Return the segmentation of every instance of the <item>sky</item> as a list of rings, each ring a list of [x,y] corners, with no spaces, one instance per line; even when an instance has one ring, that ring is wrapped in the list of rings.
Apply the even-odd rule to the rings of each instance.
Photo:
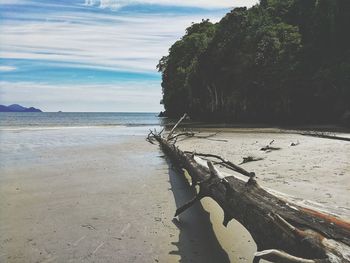
[[[15,103],[27,106],[37,107],[45,111],[96,112],[157,112],[164,108],[160,105],[161,93],[161,76],[155,68],[161,57],[168,54],[169,47],[185,33],[185,29],[193,22],[199,22],[203,19],[209,19],[213,22],[217,22],[234,7],[254,5],[258,0],[84,0],[0,0],[0,104],[7,105]]]

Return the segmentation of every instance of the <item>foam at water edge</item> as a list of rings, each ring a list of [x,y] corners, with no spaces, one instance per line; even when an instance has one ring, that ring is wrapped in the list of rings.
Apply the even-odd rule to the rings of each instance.
[[[126,125],[122,125],[113,124],[109,125],[102,125],[82,126],[51,126],[49,127],[45,126],[31,127],[33,126],[21,127],[12,127],[0,128],[0,131],[23,131],[30,130],[28,131],[43,130],[53,130],[72,129],[80,129],[99,128],[125,128],[128,126]]]

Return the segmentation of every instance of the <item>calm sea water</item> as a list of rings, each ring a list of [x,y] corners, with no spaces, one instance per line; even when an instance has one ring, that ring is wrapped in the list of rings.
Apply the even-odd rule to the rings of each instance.
[[[0,130],[19,129],[55,128],[64,127],[92,127],[115,126],[157,126],[162,125],[164,119],[157,117],[157,113],[62,113],[59,112],[55,113],[2,113],[0,115]]]
[[[84,149],[88,149],[120,144],[127,141],[143,143],[150,129],[160,129],[164,121],[164,118],[158,118],[156,113],[0,113],[0,175],[2,169],[14,167],[27,164],[31,165],[36,163],[38,159],[46,157],[48,162],[52,161],[50,156],[54,156],[53,153],[60,152],[64,153],[66,149],[73,149],[78,152]],[[130,151],[137,151],[137,147],[132,147]]]

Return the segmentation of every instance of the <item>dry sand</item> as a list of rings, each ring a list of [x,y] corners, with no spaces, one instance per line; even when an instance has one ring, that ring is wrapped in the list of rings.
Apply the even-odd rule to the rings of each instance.
[[[316,205],[311,202],[316,202],[330,211],[344,218],[350,219],[350,142],[306,136],[298,134],[294,131],[288,131],[276,129],[257,129],[223,128],[218,135],[209,139],[203,139],[193,138],[179,141],[178,144],[182,150],[195,151],[201,153],[211,153],[220,155],[237,164],[242,163],[243,157],[252,156],[258,158],[263,158],[263,160],[245,163],[241,166],[251,172],[255,172],[258,182],[263,186],[284,194],[291,195],[299,199],[305,199],[310,200],[305,204]],[[266,152],[259,150],[273,141],[272,146],[281,149],[276,151]],[[198,131],[204,135],[211,134],[218,129],[204,129]],[[337,134],[348,138],[350,134]],[[232,174],[234,172],[223,169],[225,171]],[[292,143],[299,144],[291,147]]]

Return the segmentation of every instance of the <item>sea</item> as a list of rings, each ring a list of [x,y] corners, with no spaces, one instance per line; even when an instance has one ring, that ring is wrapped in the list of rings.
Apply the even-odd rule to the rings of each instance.
[[[0,130],[11,130],[15,131],[22,130],[47,129],[72,128],[87,128],[110,127],[125,127],[158,126],[164,124],[164,118],[157,117],[158,113],[148,113],[122,112],[108,113],[78,112],[37,112],[33,113],[29,112],[0,112]]]
[[[245,258],[249,259],[254,250],[246,247],[254,242],[238,240],[236,235],[226,235],[214,232],[208,213],[198,204],[185,213],[181,220],[172,220],[175,209],[192,198],[193,192],[189,190],[188,185],[182,177],[176,176],[164,157],[164,153],[157,144],[150,144],[146,139],[150,129],[162,129],[167,119],[157,117],[157,113],[65,113],[0,113],[0,237],[6,241],[0,244],[0,262],[100,262],[154,262],[177,262],[184,258],[195,256],[194,261],[229,262],[228,256],[220,244],[227,246],[233,258],[237,258],[231,245],[237,243],[244,244]],[[235,233],[239,233],[235,224]]]
[[[157,117],[158,113],[121,113],[80,113],[58,112],[52,113],[48,112],[38,113],[8,113],[0,112],[0,170],[8,167],[12,167],[18,165],[24,165],[35,161],[38,154],[42,155],[46,152],[51,152],[55,150],[76,147],[90,147],[117,144],[127,140],[144,140],[149,132],[149,130],[160,130],[166,121],[165,118]]]

